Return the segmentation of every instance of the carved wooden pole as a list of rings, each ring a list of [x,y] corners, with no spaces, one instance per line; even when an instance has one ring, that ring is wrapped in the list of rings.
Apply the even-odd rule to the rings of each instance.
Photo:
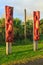
[[[13,7],[7,6],[5,6],[5,31],[6,35],[5,33],[6,41],[6,55],[13,53],[12,52],[12,48],[13,36],[14,36],[13,33]]]
[[[35,52],[38,48],[38,44],[39,36],[39,27],[40,19],[39,21],[40,17],[40,11],[34,11],[33,14],[34,19],[33,24],[33,42],[34,50]]]

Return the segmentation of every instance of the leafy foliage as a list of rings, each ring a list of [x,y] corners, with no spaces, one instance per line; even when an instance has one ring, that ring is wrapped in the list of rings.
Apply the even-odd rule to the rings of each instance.
[[[24,39],[24,22],[23,22],[18,18],[13,18],[13,22],[14,32],[14,41],[17,40],[18,40],[21,39],[19,40]],[[31,40],[33,39],[33,21],[32,20],[28,20],[26,23],[26,37]],[[1,40],[4,40],[5,42],[5,20],[6,19],[2,18],[0,20],[0,36]],[[41,19],[40,22],[40,31],[39,29],[40,34],[43,34],[43,19]],[[2,38],[1,39],[1,37],[2,37]]]

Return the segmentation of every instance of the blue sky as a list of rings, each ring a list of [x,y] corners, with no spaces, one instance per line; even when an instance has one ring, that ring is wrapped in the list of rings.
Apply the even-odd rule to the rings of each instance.
[[[15,7],[14,8],[14,15],[13,15],[15,19],[17,17],[21,19],[22,21],[24,18],[24,10],[26,7],[27,13],[27,15],[31,15],[32,14],[34,10],[39,10],[40,11],[40,15],[42,15],[39,17],[43,18],[43,0],[0,0],[0,17],[2,17],[5,12],[5,7],[6,5],[11,6]]]

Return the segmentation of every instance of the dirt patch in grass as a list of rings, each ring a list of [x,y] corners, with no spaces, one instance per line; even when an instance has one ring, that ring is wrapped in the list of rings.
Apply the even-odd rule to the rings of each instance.
[[[32,61],[30,61],[26,63],[22,63],[18,64],[19,63],[15,64],[11,64],[14,65],[43,65],[43,59],[42,58]]]

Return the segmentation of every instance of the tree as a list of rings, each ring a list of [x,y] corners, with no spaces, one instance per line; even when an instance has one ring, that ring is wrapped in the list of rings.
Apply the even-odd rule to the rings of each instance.
[[[41,19],[40,22],[40,34],[43,34],[43,19]]]
[[[0,37],[2,41],[5,41],[5,20],[6,19],[2,18],[0,20]]]
[[[26,32],[27,36],[31,41],[33,38],[33,21],[32,20],[28,20],[26,23]]]
[[[21,24],[22,21],[18,18],[14,18],[16,19],[13,19],[14,27],[14,37],[18,39],[20,39],[22,37],[23,29],[22,25]]]

